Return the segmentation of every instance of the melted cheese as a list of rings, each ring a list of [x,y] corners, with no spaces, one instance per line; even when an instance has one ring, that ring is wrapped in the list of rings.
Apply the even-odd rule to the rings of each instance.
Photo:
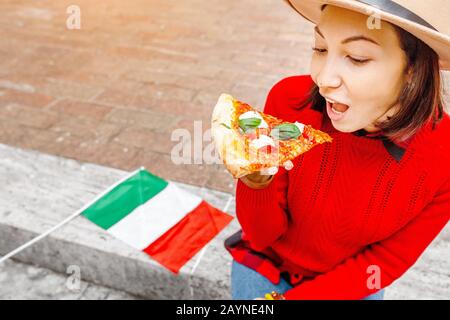
[[[303,133],[305,125],[296,121],[294,124],[299,128],[301,134]]]
[[[258,149],[269,145],[275,147],[275,143],[274,140],[270,137],[266,135],[260,135],[260,137],[251,141],[250,146],[256,149]]]

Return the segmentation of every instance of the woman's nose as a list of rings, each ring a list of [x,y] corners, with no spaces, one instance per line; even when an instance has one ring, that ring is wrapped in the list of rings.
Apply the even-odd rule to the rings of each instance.
[[[335,63],[329,59],[327,61],[321,69],[317,76],[317,80],[319,88],[328,88],[326,87],[336,88],[340,86],[341,84],[341,77],[338,72],[338,70]]]

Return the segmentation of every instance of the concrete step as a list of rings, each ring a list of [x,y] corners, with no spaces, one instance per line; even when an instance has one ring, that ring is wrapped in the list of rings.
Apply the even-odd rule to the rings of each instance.
[[[114,238],[83,217],[79,217],[15,257],[19,261],[44,267],[64,274],[71,265],[80,268],[82,279],[92,283],[117,289],[139,296],[151,299],[229,299],[229,278],[231,258],[223,246],[224,239],[239,228],[236,218],[206,247],[204,253],[200,252],[187,264],[181,270],[179,276],[175,276],[145,254],[134,249]],[[32,151],[24,150],[0,144],[0,254],[5,254],[60,222],[91,200],[98,194],[128,173],[126,172],[93,164],[85,163]],[[184,184],[177,184],[182,188],[198,195],[221,210],[230,202],[229,213],[234,214],[233,195]],[[195,266],[200,257],[201,261]]]
[[[149,299],[230,299],[229,286],[231,258],[223,246],[224,239],[240,228],[236,219],[208,244],[204,252],[197,255],[182,269],[179,276],[175,276],[143,253],[129,247],[82,217],[78,217],[62,228],[15,257],[17,261],[36,265],[64,274],[71,268],[79,268],[82,280]],[[20,149],[0,144],[0,254],[4,254],[14,249],[37,235],[49,229],[77,210],[127,173],[122,171],[93,164],[89,164],[32,151]],[[450,299],[450,228],[448,224],[414,266],[402,277],[387,288],[385,299]],[[230,202],[229,214],[235,215],[234,197],[229,194],[179,183],[180,187],[199,195],[222,210]]]
[[[51,270],[22,263],[14,261],[10,259],[0,266],[0,300],[135,300],[139,298],[128,293],[106,287],[97,285],[84,281],[78,281],[75,273],[71,270],[66,274],[61,274]]]

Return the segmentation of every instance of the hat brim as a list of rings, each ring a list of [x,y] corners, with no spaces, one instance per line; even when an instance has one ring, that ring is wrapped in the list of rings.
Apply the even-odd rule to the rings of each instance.
[[[306,19],[315,24],[319,22],[321,15],[321,7],[325,4],[333,5],[368,15],[377,14],[381,19],[391,23],[407,31],[424,42],[429,46],[438,54],[439,58],[440,68],[444,70],[450,70],[450,36],[438,32],[426,27],[403,18],[383,11],[366,4],[357,1],[341,0],[284,0],[301,15]]]

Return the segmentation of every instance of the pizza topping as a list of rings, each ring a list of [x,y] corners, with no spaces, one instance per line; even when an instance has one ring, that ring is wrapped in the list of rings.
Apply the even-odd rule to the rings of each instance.
[[[256,129],[258,136],[261,135],[269,135],[270,131],[270,129],[268,128],[260,128]]]
[[[289,123],[284,123],[274,127],[271,133],[272,137],[278,140],[285,140],[296,139],[301,135],[303,130],[299,130],[301,129],[295,124]]]
[[[258,112],[254,111],[248,111],[244,113],[239,116],[239,120],[251,118],[258,118],[262,119],[262,118],[259,114]]]
[[[239,116],[239,122],[241,122],[241,120],[252,119],[258,119],[260,120],[259,124],[254,127],[257,128],[255,127],[262,128],[268,128],[268,124],[265,122],[263,118],[258,112],[254,111],[247,111]]]
[[[259,138],[255,139],[250,142],[250,146],[256,149],[259,149],[266,146],[270,146],[275,147],[275,143],[273,139],[266,135],[260,135]]]
[[[257,127],[260,128],[269,128],[269,127],[265,120],[263,119],[262,118],[261,124]]]
[[[262,120],[258,118],[245,118],[247,119],[243,119],[239,120],[239,125],[242,130],[246,133],[250,130],[256,129],[261,123]]]
[[[296,121],[294,124],[299,128],[300,132],[300,134],[302,134],[304,130],[305,126],[305,125]]]
[[[228,124],[222,123],[221,124],[221,125],[229,129],[231,129],[230,126],[226,125]]]
[[[244,136],[251,140],[258,138],[262,135],[264,135],[268,136],[270,131],[270,129],[268,128],[249,128],[245,133],[240,131],[241,134],[246,135]],[[242,130],[240,127],[239,130]]]
[[[258,138],[259,136],[259,134],[258,129],[248,129],[245,133],[245,135],[248,139],[252,140]]]
[[[258,152],[261,152],[269,154],[278,152],[278,148],[270,145],[263,147],[259,149],[258,148]]]

